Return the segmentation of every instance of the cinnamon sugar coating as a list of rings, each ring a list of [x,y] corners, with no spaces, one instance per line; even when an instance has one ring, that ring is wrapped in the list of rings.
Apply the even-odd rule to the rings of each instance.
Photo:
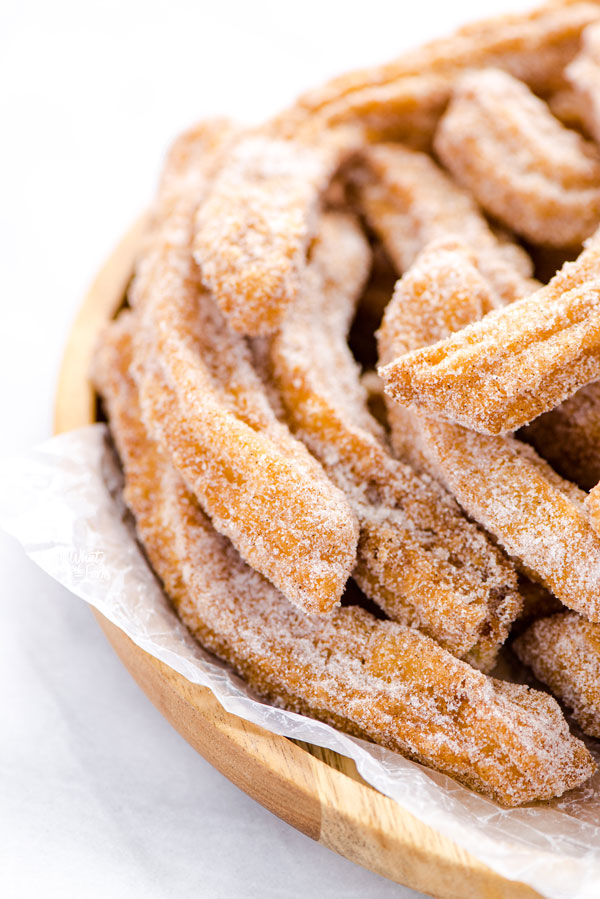
[[[224,157],[241,137],[242,131],[235,123],[225,118],[215,118],[201,121],[185,131],[175,139],[167,155],[162,172],[153,211],[156,223],[165,223],[181,204],[183,198],[199,205],[223,162]]]
[[[486,315],[498,305],[498,300],[487,278],[481,270],[478,256],[466,242],[456,237],[448,236],[428,242],[396,284],[393,295],[385,310],[381,326],[377,335],[380,360],[383,365],[389,360],[440,341]]]
[[[439,480],[456,498],[462,507],[494,536],[509,555],[517,559],[527,573],[550,589],[563,603],[595,621],[600,621],[600,540],[594,532],[584,508],[585,494],[571,483],[562,479],[532,448],[511,437],[487,436],[400,406],[390,400],[388,410],[394,448],[399,455]],[[451,241],[432,244],[398,283],[392,300],[387,308],[378,338],[383,360],[396,353],[406,353],[438,340],[484,315],[493,303],[493,296],[465,247]]]
[[[409,466],[391,458],[383,432],[369,413],[357,366],[345,342],[356,299],[366,276],[366,245],[352,218],[332,213],[324,218],[310,261],[310,278],[271,344],[271,361],[275,379],[292,429],[320,460],[329,476],[344,492],[360,523],[357,564],[353,576],[363,590],[394,619],[419,628],[453,653],[489,670],[496,654],[521,606],[513,567],[430,478],[418,476]]]
[[[299,289],[308,245],[314,233],[321,197],[336,171],[348,156],[359,144],[359,135],[353,131],[340,131],[323,136],[315,143],[278,139],[259,134],[251,134],[240,139],[217,174],[207,199],[198,210],[194,255],[201,270],[203,283],[212,291],[221,310],[234,330],[250,336],[269,334],[277,328],[286,309],[294,301]]]
[[[466,73],[456,81],[450,103],[436,131],[434,146],[438,155],[457,180],[470,191],[481,206],[503,224],[535,243],[562,247],[579,244],[593,232],[600,222],[600,150],[578,133],[564,127],[551,113],[548,107],[521,82],[501,70],[490,68]]]
[[[592,526],[598,535],[600,536],[600,483],[597,483],[590,491],[588,495],[585,499],[585,506],[589,516]]]
[[[243,557],[281,589],[290,599],[311,612],[328,612],[339,600],[354,563],[357,534],[356,520],[343,494],[328,480],[319,464],[274,416],[243,340],[229,329],[211,296],[201,286],[191,254],[192,221],[188,218],[187,240],[184,220],[181,224],[181,247],[158,239],[157,254],[148,293],[140,299],[142,315],[135,342],[135,375],[139,386],[142,415],[154,438],[173,456],[173,462],[218,529],[232,540]]]
[[[591,526],[583,504],[585,494],[560,477],[527,445],[511,437],[501,438],[478,434],[461,427],[420,416],[417,434],[413,436],[416,452],[427,459],[426,467],[452,492],[463,508],[496,537],[508,554],[518,559],[526,573],[540,581],[566,605],[593,621],[600,622],[600,539]]]
[[[488,434],[506,433],[527,424],[538,415],[550,410],[584,386],[600,377],[600,236],[597,232],[575,262],[565,264],[550,282],[531,295],[504,309],[492,312],[482,320],[431,346],[399,357],[380,370],[390,397],[405,405],[412,405],[436,416]]]
[[[278,587],[292,601],[312,613],[327,613],[339,601],[355,561],[358,532],[356,519],[342,492],[331,483],[316,460],[274,415],[244,339],[230,329],[210,294],[203,287],[192,253],[195,208],[206,195],[207,184],[195,162],[204,152],[202,172],[215,171],[222,147],[229,146],[230,132],[222,132],[225,144],[202,129],[190,133],[185,152],[171,155],[162,184],[169,184],[169,203],[158,206],[169,212],[158,218],[131,289],[131,299],[139,314],[134,350],[134,373],[140,394],[140,406],[146,427],[163,448],[216,527],[231,540],[244,558]],[[186,169],[191,166],[196,170],[195,181]]]
[[[420,251],[436,242],[452,241],[453,234],[464,248],[463,259],[452,262],[451,256],[436,252],[411,270],[411,279],[418,278],[421,271],[424,279],[421,295],[424,300],[433,285],[453,276],[459,268],[462,272],[461,302],[466,302],[465,293],[469,293],[474,304],[470,313],[464,304],[458,320],[452,322],[452,290],[445,293],[447,331],[432,330],[433,323],[422,305],[405,304],[402,315],[392,317],[401,328],[404,316],[409,315],[409,344],[403,343],[400,333],[394,334],[395,352],[387,352],[380,337],[380,356],[389,360],[412,349],[431,344],[479,318],[492,309],[528,295],[540,286],[532,277],[531,261],[521,248],[493,232],[469,194],[457,185],[426,155],[392,144],[382,144],[367,149],[362,155],[363,163],[354,172],[355,193],[361,210],[386,247],[399,272],[406,272]],[[589,385],[548,413],[534,420],[527,430],[526,439],[565,477],[588,489],[600,479],[600,387]],[[415,328],[422,328],[422,340],[414,341]],[[432,271],[444,259],[446,263],[444,271]],[[441,313],[440,304],[436,303],[432,311],[435,317]]]
[[[583,731],[593,737],[600,738],[600,626],[589,622],[573,613],[561,613],[535,621],[513,644],[513,648],[521,661],[531,668],[538,680],[547,685],[568,709]]]
[[[583,135],[593,134],[597,27],[600,4],[566,1],[529,14],[477,24],[384,66],[338,78],[263,125],[246,131],[222,119],[202,123],[179,138],[169,155],[129,294],[131,308],[106,330],[96,354],[94,374],[125,471],[125,495],[147,556],[184,622],[203,644],[235,669],[257,693],[276,704],[316,717],[423,762],[508,805],[557,796],[593,773],[593,763],[549,696],[485,677],[507,635],[533,641],[528,623],[564,603],[596,624],[568,615],[569,659],[583,646],[593,656],[591,636],[600,625],[600,487],[586,495],[562,474],[591,487],[598,482],[600,372],[600,229],[582,250],[568,245],[590,234],[600,214],[600,153]],[[567,702],[583,682],[581,708],[592,701],[577,664],[554,688]],[[377,328],[387,410],[383,410],[374,333]],[[547,459],[510,433],[531,421],[525,435]],[[550,659],[550,647],[542,643],[531,654]]]
[[[117,447],[125,470],[127,502],[135,517],[138,535],[153,566],[183,620],[201,643],[230,664],[260,695],[290,709],[312,715],[434,767],[510,806],[559,795],[590,777],[595,765],[583,744],[571,735],[555,701],[543,693],[489,678],[453,657],[427,637],[393,622],[379,621],[357,607],[339,609],[328,619],[313,619],[294,609],[264,578],[244,564],[228,541],[216,533],[179,476],[142,426],[135,384],[128,374],[133,323],[128,313],[108,329],[95,359],[95,379],[107,406]]]
[[[478,266],[497,293],[497,305],[514,301],[530,293],[539,285],[533,279],[531,258],[513,242],[494,233],[469,193],[457,185],[427,154],[413,151],[399,144],[380,144],[365,149],[361,155],[362,164],[355,167],[353,180],[359,207],[385,247],[398,272],[402,273],[411,266],[419,252],[433,241],[455,236],[468,245],[476,256]]]

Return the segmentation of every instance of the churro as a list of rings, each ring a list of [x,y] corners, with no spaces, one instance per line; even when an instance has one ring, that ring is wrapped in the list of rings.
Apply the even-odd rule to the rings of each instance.
[[[403,273],[411,266],[419,252],[434,240],[456,237],[468,245],[477,256],[477,264],[495,290],[499,305],[513,301],[530,293],[539,285],[532,279],[532,261],[520,247],[506,239],[502,240],[493,232],[470,195],[451,180],[428,155],[393,144],[382,144],[365,149],[361,156],[361,164],[354,167],[353,178],[358,204],[368,223],[382,241],[398,272]]]
[[[463,508],[495,536],[508,554],[517,558],[527,573],[539,580],[566,605],[593,621],[600,621],[600,540],[591,527],[584,505],[585,494],[563,479],[528,446],[513,438],[500,438],[481,435],[461,427],[420,416],[418,451],[427,458],[427,470],[435,474],[455,496]]]
[[[561,477],[528,446],[513,438],[484,435],[389,402],[388,413],[395,451],[419,469],[428,471],[454,495],[465,511],[492,533],[509,555],[517,559],[524,570],[551,590],[565,604],[593,620],[600,621],[600,540],[590,525],[584,506],[585,493]],[[434,243],[420,256],[411,270],[399,281],[378,336],[383,360],[396,353],[404,354],[441,338],[486,313],[493,303],[492,294],[465,247],[454,241]]]
[[[521,427],[575,393],[580,388],[600,377],[600,234],[596,233],[575,262],[565,264],[550,282],[530,296],[487,316],[437,344],[402,356],[380,369],[388,394],[401,404],[417,407],[436,416],[488,434],[506,433]]]
[[[314,232],[321,197],[339,166],[359,146],[358,133],[352,129],[329,134],[312,143],[272,138],[265,135],[251,134],[239,140],[216,176],[207,200],[199,207],[194,252],[205,284],[214,294],[221,310],[234,330],[252,336],[271,333],[277,328],[287,307],[293,302],[298,292],[307,249]]]
[[[585,733],[600,739],[600,627],[571,612],[553,615],[536,621],[520,636],[513,642],[512,647],[521,661],[530,667],[538,680],[547,685],[571,712],[574,719]]]
[[[420,628],[449,650],[483,668],[489,668],[520,607],[513,567],[430,479],[419,478],[411,468],[393,459],[387,450],[383,432],[368,411],[365,393],[360,384],[358,368],[345,341],[356,301],[367,274],[367,247],[355,224],[346,216],[331,214],[325,217],[311,256],[310,277],[271,343],[272,369],[292,428],[323,464],[330,477],[345,493],[360,523],[357,564],[353,575],[360,587],[394,619]]]
[[[480,205],[498,220],[532,242],[562,247],[579,244],[593,232],[600,222],[600,151],[578,133],[564,127],[551,113],[547,105],[533,94],[526,85],[501,70],[485,69],[466,73],[457,80],[449,106],[437,128],[434,143],[437,154],[459,183],[469,189]]]
[[[152,246],[131,291],[132,301],[141,313],[135,343],[135,373],[140,392],[140,404],[147,428],[167,452],[219,532],[230,538],[245,560],[271,580],[291,600],[311,612],[328,612],[339,600],[355,560],[358,524],[343,494],[329,480],[307,450],[274,415],[243,339],[228,328],[218,308],[203,286],[191,253],[196,195],[184,194],[157,228]]]
[[[479,258],[466,243],[455,237],[444,237],[428,243],[400,280],[396,283],[393,295],[385,310],[381,326],[377,334],[379,355],[382,365],[394,358],[439,341],[479,319],[496,307],[497,298],[488,280],[478,267]],[[395,404],[390,404],[391,412],[396,408]]]
[[[154,568],[184,622],[203,645],[229,663],[262,696],[295,711],[311,715],[421,761],[509,805],[557,796],[588,778],[596,767],[582,742],[572,737],[554,699],[542,693],[486,677],[452,656],[427,637],[393,622],[379,621],[357,607],[339,609],[328,619],[312,619],[295,609],[259,574],[246,566],[225,538],[217,534],[174,469],[142,426],[135,384],[127,375],[131,346],[132,318],[126,313],[105,335],[95,361],[95,378],[109,413],[114,438],[124,466],[126,499],[135,517],[138,535]]]
[[[153,316],[150,326],[142,324],[136,338],[136,376],[140,389],[142,413],[154,436],[172,453],[174,462],[205,508],[218,530],[232,539],[244,558],[279,587],[291,600],[311,611],[326,612],[338,601],[354,562],[357,533],[355,519],[342,493],[334,487],[303,446],[275,419],[251,363],[247,348],[226,327],[210,296],[194,280],[192,257],[177,248],[165,247],[161,268],[154,269],[153,290],[165,292],[150,303],[146,318]]]

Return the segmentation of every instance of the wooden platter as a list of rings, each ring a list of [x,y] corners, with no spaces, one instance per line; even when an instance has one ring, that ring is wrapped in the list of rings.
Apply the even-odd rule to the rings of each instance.
[[[245,792],[295,828],[351,860],[394,881],[442,899],[534,899],[540,895],[525,885],[500,877],[454,843],[423,824],[391,800],[376,791],[360,778],[352,761],[333,752],[277,736],[224,711],[208,689],[194,685],[135,645],[127,636],[98,613],[94,612],[105,634],[125,666],[159,711],[200,754]],[[54,429],[56,434],[94,422],[96,418],[96,397],[87,375],[95,338],[103,323],[110,319],[122,304],[145,226],[143,218],[127,233],[102,268],[84,300],[71,331],[64,354],[56,398]]]

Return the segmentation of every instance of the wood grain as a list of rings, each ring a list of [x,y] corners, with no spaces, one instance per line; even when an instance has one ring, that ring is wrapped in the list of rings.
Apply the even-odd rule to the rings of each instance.
[[[208,761],[255,800],[300,831],[351,860],[390,879],[442,899],[534,899],[540,895],[523,884],[503,879],[448,839],[423,824],[391,800],[374,790],[358,775],[354,762],[331,751],[282,738],[225,712],[209,690],[193,684],[136,646],[127,636],[98,613],[94,612],[108,640],[140,687],[178,732]],[[147,221],[144,217],[124,237],[97,276],[82,305],[67,342],[58,383],[54,421],[55,434],[94,422],[97,400],[88,376],[91,354],[99,329],[121,307]]]

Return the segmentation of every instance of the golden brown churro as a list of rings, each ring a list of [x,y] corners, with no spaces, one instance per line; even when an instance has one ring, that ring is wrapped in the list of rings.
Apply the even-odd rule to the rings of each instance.
[[[362,155],[362,164],[354,168],[354,181],[358,204],[368,223],[382,241],[398,272],[402,273],[411,266],[419,252],[433,241],[455,236],[468,245],[476,256],[478,266],[495,290],[499,305],[503,302],[511,302],[533,291],[538,285],[533,281],[531,260],[523,250],[515,244],[494,234],[470,195],[454,183],[434,162],[428,155],[393,144],[381,144],[366,149]]]
[[[386,448],[383,432],[370,415],[356,365],[345,341],[356,301],[367,274],[367,247],[358,229],[347,216],[331,214],[325,217],[311,256],[310,276],[270,347],[274,374],[291,426],[322,463],[332,480],[344,491],[358,519],[360,530],[357,565],[353,575],[362,589],[394,619],[420,628],[458,656],[466,656],[480,667],[489,668],[520,607],[514,570],[498,551],[431,480],[420,478],[407,466],[393,459]]]
[[[585,494],[559,476],[531,448],[513,438],[488,436],[388,403],[388,412],[394,447],[401,457],[409,459],[416,467],[427,471],[444,484],[467,512],[493,534],[509,555],[518,559],[524,569],[551,590],[563,603],[594,620],[600,620],[600,539],[594,534],[583,506]],[[491,292],[473,265],[466,248],[452,241],[435,243],[420,256],[414,266],[398,283],[378,336],[383,360],[395,352],[406,353],[441,338],[485,313],[493,301]]]
[[[600,222],[600,153],[596,146],[555,119],[546,105],[521,82],[501,70],[485,69],[466,73],[456,82],[451,102],[438,127],[434,143],[437,154],[459,182],[470,190],[481,206],[505,225],[533,242],[560,247],[579,244],[593,232]]]
[[[585,494],[557,475],[531,448],[513,438],[497,438],[478,434],[460,427],[424,418],[418,447],[427,457],[427,469],[435,474],[457,498],[461,505],[497,538],[508,554],[518,558],[526,572],[538,579],[566,605],[594,621],[600,621],[600,540],[591,527],[583,505]],[[488,484],[487,492],[481,493],[482,484]]]
[[[154,567],[184,622],[205,646],[230,663],[259,694],[293,710],[313,715],[358,735],[369,738],[442,771],[508,805],[559,795],[585,780],[596,767],[582,742],[572,737],[555,701],[545,694],[489,678],[448,654],[427,637],[393,622],[379,621],[357,607],[338,609],[330,619],[312,619],[293,609],[271,585],[244,564],[228,541],[216,533],[173,468],[141,426],[135,385],[127,375],[132,322],[127,314],[108,330],[95,362],[95,378],[107,406],[126,477],[126,499],[135,517],[139,536]]]
[[[202,272],[202,280],[212,292],[231,326],[238,332],[252,336],[269,334],[277,328],[286,309],[294,300],[298,291],[308,245],[314,233],[320,199],[336,171],[347,157],[360,145],[355,131],[340,131],[321,138],[319,142],[310,144],[252,134],[239,140],[216,177],[206,202],[199,208],[194,253]]]
[[[319,465],[274,415],[243,339],[230,331],[211,296],[201,286],[199,273],[192,258],[193,214],[197,197],[193,193],[184,195],[160,224],[131,291],[134,304],[140,311],[140,323],[135,342],[135,374],[139,385],[142,414],[148,429],[167,452],[219,531],[230,538],[242,556],[297,604],[310,611],[327,612],[338,602],[355,559],[358,524],[344,496],[327,478]]]
[[[538,680],[549,686],[553,693],[571,710],[573,717],[585,733],[600,738],[600,627],[583,619],[574,613],[560,613],[534,622],[512,645],[520,660],[531,668]]]
[[[596,234],[575,262],[566,264],[549,283],[530,296],[498,311],[433,346],[412,352],[395,360],[380,370],[390,396],[400,403],[414,406],[442,418],[488,434],[506,433],[526,424],[538,415],[551,409],[588,383],[600,377],[600,235]]]
[[[226,326],[211,297],[201,289],[187,243],[180,247],[165,244],[155,266],[151,288],[153,296],[144,298],[145,315],[136,339],[136,376],[140,389],[142,414],[153,435],[172,453],[174,462],[211,517],[217,529],[232,540],[244,558],[276,584],[290,599],[309,610],[325,612],[338,602],[353,564],[357,534],[355,519],[342,493],[333,486],[306,450],[275,418],[252,366],[247,347]]]
[[[478,267],[478,257],[467,244],[457,238],[451,236],[434,240],[425,247],[395,286],[394,293],[385,311],[377,337],[380,358],[383,364],[388,360],[439,341],[479,319],[496,307],[497,299],[488,281]],[[390,404],[390,410],[396,408],[395,404]]]

